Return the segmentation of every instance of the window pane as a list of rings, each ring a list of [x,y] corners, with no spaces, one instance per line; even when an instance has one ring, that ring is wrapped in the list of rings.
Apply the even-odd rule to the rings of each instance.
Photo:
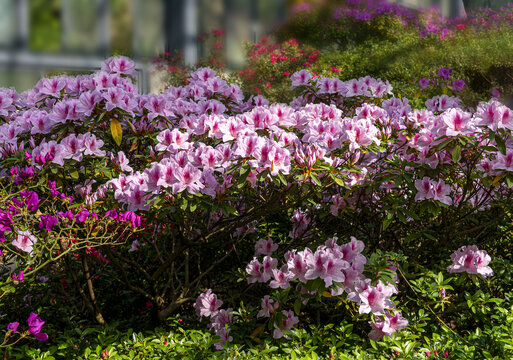
[[[99,14],[98,0],[62,0],[62,24],[63,28],[62,34],[63,48],[68,51],[82,53],[93,53],[99,51],[100,46],[99,39],[99,19],[101,14]]]
[[[164,33],[163,20],[164,9],[161,0],[133,0],[133,13],[138,15],[134,16],[133,30],[134,34],[133,45],[134,52],[137,56],[148,57],[153,57],[163,51],[164,44],[163,31]]]
[[[0,46],[10,46],[14,43],[16,31],[15,16],[15,8],[12,0],[0,0]]]

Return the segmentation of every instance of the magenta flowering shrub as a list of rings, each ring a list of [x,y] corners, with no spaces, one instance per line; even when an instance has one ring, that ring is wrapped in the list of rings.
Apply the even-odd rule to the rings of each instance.
[[[169,88],[162,94],[138,94],[131,78],[133,64],[127,58],[113,58],[97,73],[85,76],[44,79],[34,88],[20,95],[11,90],[3,90],[0,146],[3,193],[0,214],[2,263],[18,266],[16,281],[11,270],[4,270],[1,286],[9,298],[39,271],[58,278],[49,264],[57,264],[66,270],[61,282],[72,285],[88,313],[100,323],[108,321],[101,307],[115,308],[122,290],[135,300],[119,313],[130,311],[158,322],[194,302],[199,317],[210,317],[210,325],[221,339],[218,347],[240,334],[229,332],[231,324],[248,318],[251,311],[279,338],[309,317],[311,303],[347,299],[358,313],[372,322],[371,337],[389,336],[408,324],[400,311],[400,271],[410,263],[448,262],[449,254],[461,246],[483,241],[484,233],[499,239],[511,201],[513,151],[511,110],[495,100],[480,103],[477,109],[465,108],[457,98],[443,95],[430,99],[423,108],[413,109],[407,98],[394,97],[390,83],[367,76],[347,81],[313,76],[306,69],[291,75],[291,87],[300,94],[289,104],[271,103],[261,96],[247,96],[206,67],[193,72],[187,86]],[[235,309],[241,301],[254,303],[235,317],[230,309],[222,310],[220,298]],[[437,255],[426,258],[419,249],[441,249]],[[248,291],[237,289],[237,278],[249,284]],[[31,294],[32,304],[37,304],[37,294]],[[114,289],[120,292],[110,301]]]

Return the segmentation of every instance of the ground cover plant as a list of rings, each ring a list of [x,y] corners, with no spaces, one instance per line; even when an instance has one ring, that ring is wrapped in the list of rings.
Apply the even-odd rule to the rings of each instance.
[[[347,81],[316,76],[304,69],[290,75],[290,86],[297,95],[290,104],[271,103],[262,96],[249,96],[205,67],[192,73],[186,86],[171,87],[159,95],[138,95],[132,80],[134,65],[128,58],[118,57],[107,60],[101,71],[89,76],[47,78],[22,95],[6,88],[1,92],[2,194],[1,198],[2,326],[5,332],[2,350],[8,358],[149,358],[187,356],[191,358],[380,358],[505,358],[512,354],[511,233],[512,140],[513,112],[495,99],[480,102],[476,108],[467,107],[456,97],[437,95],[415,110],[406,98],[396,98],[389,82],[367,77]]]

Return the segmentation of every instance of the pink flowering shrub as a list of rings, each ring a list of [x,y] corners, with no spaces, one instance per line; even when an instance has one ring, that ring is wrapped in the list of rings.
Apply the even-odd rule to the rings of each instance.
[[[137,94],[131,76],[134,67],[127,58],[113,58],[96,74],[74,77],[61,76],[42,80],[32,89],[22,94],[1,90],[0,169],[3,175],[0,229],[3,263],[17,265],[16,281],[11,270],[3,270],[1,287],[17,304],[42,305],[44,300],[34,291],[27,297],[16,296],[17,291],[31,292],[24,285],[40,271],[67,287],[75,288],[84,310],[99,323],[106,323],[102,308],[109,308],[109,318],[123,317],[129,311],[149,321],[161,322],[194,302],[198,316],[210,318],[210,326],[221,339],[218,346],[249,334],[239,325],[255,319],[276,338],[285,338],[305,320],[313,319],[313,304],[348,302],[344,317],[361,316],[372,338],[388,336],[406,326],[408,317],[401,303],[407,267],[448,261],[450,253],[464,245],[484,242],[485,233],[499,239],[511,201],[513,145],[510,140],[513,116],[510,109],[493,99],[474,108],[465,107],[457,98],[444,95],[431,99],[415,110],[407,98],[395,97],[390,82],[368,76],[349,80],[317,76],[304,69],[291,75],[287,87],[297,94],[290,104],[273,103],[261,96],[247,95],[206,67],[191,73],[188,85],[169,88],[161,94]],[[487,258],[475,251],[470,264],[486,272]],[[119,305],[120,293],[129,294],[132,303]],[[440,249],[436,255],[425,257],[425,250]],[[21,319],[24,308],[9,322]]]

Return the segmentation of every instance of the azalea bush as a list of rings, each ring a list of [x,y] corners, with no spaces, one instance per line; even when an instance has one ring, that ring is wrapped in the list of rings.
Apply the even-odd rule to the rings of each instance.
[[[1,208],[3,279],[2,309],[11,304],[5,322],[6,337],[26,335],[21,326],[37,307],[50,341],[60,327],[77,328],[79,318],[93,319],[101,325],[124,320],[124,326],[144,328],[161,324],[178,311],[187,314],[187,321],[212,330],[216,335],[207,346],[222,350],[236,345],[291,340],[311,324],[323,325],[344,320],[354,326],[354,338],[380,340],[405,356],[429,348],[440,326],[451,333],[452,340],[436,345],[437,352],[456,341],[497,356],[510,352],[502,337],[494,340],[498,345],[490,350],[465,333],[472,327],[505,326],[500,334],[509,334],[505,319],[509,316],[507,305],[491,324],[487,317],[458,315],[477,303],[475,312],[482,314],[490,303],[510,302],[511,252],[500,250],[510,241],[513,156],[511,110],[494,99],[467,108],[457,96],[437,95],[415,110],[407,98],[395,98],[391,84],[369,76],[351,80],[314,76],[306,69],[290,74],[289,87],[297,96],[288,104],[271,102],[260,95],[247,95],[206,67],[191,73],[187,85],[168,88],[162,95],[138,94],[133,83],[134,63],[119,56],[106,61],[102,70],[92,75],[44,79],[24,94],[2,89],[0,137],[2,182]],[[471,279],[473,286],[467,286],[458,279]],[[59,312],[50,304],[60,303]]]

